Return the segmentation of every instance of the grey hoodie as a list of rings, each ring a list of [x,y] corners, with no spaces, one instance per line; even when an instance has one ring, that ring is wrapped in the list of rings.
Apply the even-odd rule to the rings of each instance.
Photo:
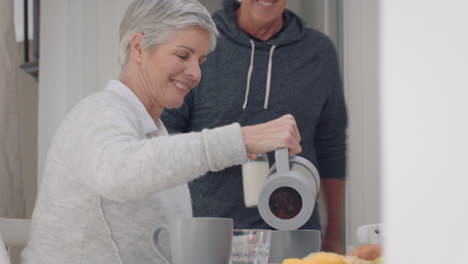
[[[237,122],[243,126],[256,124],[272,120],[288,113],[295,117],[302,137],[301,145],[303,149],[301,156],[309,160],[317,166],[322,178],[345,178],[345,132],[347,120],[338,62],[333,44],[325,35],[306,26],[299,17],[287,10],[283,14],[284,24],[280,32],[267,41],[261,41],[239,29],[235,17],[235,10],[239,4],[235,1],[226,1],[223,9],[216,12],[213,17],[220,32],[217,46],[202,66],[202,79],[199,85],[187,95],[183,106],[178,109],[166,110],[161,118],[171,134],[177,133],[202,130]],[[235,228],[268,228],[267,224],[262,220],[256,208],[244,208],[242,181],[240,166],[234,166],[219,172],[211,172],[189,184],[194,216],[206,216],[229,217],[234,219]],[[304,228],[313,229],[321,228],[316,211]],[[268,153],[270,165],[274,162],[274,153]]]

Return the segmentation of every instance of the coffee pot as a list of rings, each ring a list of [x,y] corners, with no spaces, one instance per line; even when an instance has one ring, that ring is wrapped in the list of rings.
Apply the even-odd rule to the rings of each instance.
[[[268,176],[259,196],[258,203],[258,208],[261,216],[268,225],[279,230],[291,230],[299,228],[305,224],[311,216],[317,200],[320,187],[320,180],[318,172],[314,165],[306,159],[298,156],[288,157],[288,148],[275,150],[275,158],[276,162],[270,169]]]

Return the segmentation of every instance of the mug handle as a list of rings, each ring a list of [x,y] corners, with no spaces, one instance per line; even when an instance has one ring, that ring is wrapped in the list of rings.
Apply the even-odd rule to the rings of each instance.
[[[172,264],[172,262],[168,256],[168,255],[162,248],[159,243],[159,237],[161,232],[164,231],[169,232],[169,230],[166,225],[159,226],[161,227],[156,228],[153,234],[152,241],[153,239],[153,246],[156,252],[162,256],[167,262],[167,263]]]

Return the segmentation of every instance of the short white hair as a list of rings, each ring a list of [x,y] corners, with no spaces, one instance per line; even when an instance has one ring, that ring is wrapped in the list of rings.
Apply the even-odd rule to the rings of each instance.
[[[167,40],[169,36],[177,30],[193,26],[198,26],[206,30],[210,33],[211,43],[210,52],[216,47],[216,40],[218,33],[216,26],[206,8],[196,0],[135,0],[130,5],[125,13],[120,25],[119,36],[120,40],[119,45],[119,56],[118,60],[121,67],[121,75],[128,61],[128,57],[130,50],[130,42],[133,35],[138,32],[142,33],[144,36],[142,43],[143,50],[150,50],[155,46],[163,43]]]

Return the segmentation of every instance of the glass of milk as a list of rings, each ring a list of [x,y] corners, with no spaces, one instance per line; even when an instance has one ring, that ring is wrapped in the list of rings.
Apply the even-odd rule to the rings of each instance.
[[[243,188],[244,194],[244,200],[245,206],[249,208],[257,206],[260,193],[268,175],[269,171],[269,163],[268,158],[266,154],[259,154],[259,157],[255,160],[248,160],[248,162],[242,165]]]

